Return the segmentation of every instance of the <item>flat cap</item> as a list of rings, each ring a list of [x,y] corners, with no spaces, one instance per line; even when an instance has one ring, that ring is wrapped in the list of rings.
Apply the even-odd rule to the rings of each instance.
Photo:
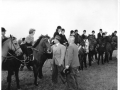
[[[62,38],[58,35],[56,35],[55,38],[56,39],[60,41],[61,39]]]
[[[34,29],[30,29],[29,32],[29,34],[31,34],[36,30]]]

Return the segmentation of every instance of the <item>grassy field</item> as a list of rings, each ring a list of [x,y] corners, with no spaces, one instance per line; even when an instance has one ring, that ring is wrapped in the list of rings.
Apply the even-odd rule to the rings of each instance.
[[[87,67],[89,68],[85,70],[79,72],[79,76],[78,80],[79,82],[79,86],[80,90],[117,90],[117,58],[115,58],[117,55],[117,51],[114,51],[113,56],[113,60],[110,61],[108,65],[107,63],[103,65],[97,65],[96,61],[91,67]],[[20,85],[22,90],[53,90],[51,78],[50,63],[51,62],[47,61],[44,66],[43,69],[44,78],[42,80],[38,79],[39,86],[34,86],[33,82],[34,80],[33,73],[32,71],[28,71],[25,67],[24,71],[20,71],[19,73],[20,81]],[[6,71],[2,71],[2,90],[8,90],[6,89],[7,87],[7,80],[6,82],[7,73]],[[65,85],[61,83],[63,82],[59,82],[57,86],[56,86],[54,90],[64,90],[65,86]],[[15,90],[17,89],[16,86],[15,78],[13,76],[12,78],[12,83],[11,90]]]

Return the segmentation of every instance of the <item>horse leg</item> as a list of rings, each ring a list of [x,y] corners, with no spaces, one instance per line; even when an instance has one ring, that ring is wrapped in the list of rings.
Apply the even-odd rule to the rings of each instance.
[[[97,60],[98,59],[97,56],[97,52],[95,52],[95,59]]]
[[[84,59],[83,57],[85,68],[87,68],[87,62],[86,64],[87,55],[88,54],[84,55]]]
[[[108,59],[112,60],[112,57],[113,51],[110,51],[110,58]]]
[[[109,63],[110,53],[108,51],[107,56],[107,63]]]
[[[46,60],[46,57],[45,59],[44,57],[43,62],[40,63],[39,74],[39,78],[42,79],[43,77],[42,68]]]
[[[101,56],[101,60],[102,64],[104,64],[103,55],[103,53]]]
[[[83,64],[84,58],[82,58],[82,55],[80,59],[82,60],[80,62],[81,66],[81,70],[83,70]]]
[[[20,90],[19,79],[19,75],[18,77],[19,70],[16,70],[15,73],[16,81],[18,90],[19,88]]]
[[[98,54],[98,66],[99,64],[100,58],[100,54]]]
[[[34,83],[37,87],[38,86],[37,79],[38,73],[38,69],[36,65],[34,63],[33,67],[34,79],[35,77]]]
[[[82,68],[82,64],[81,55],[79,55],[79,64],[80,62],[79,70],[83,69]]]
[[[23,71],[24,66],[25,65],[21,64],[20,69],[20,71]]]
[[[91,66],[91,53],[90,51],[88,57],[89,55],[89,66]]]
[[[11,84],[11,80],[12,72],[14,71],[8,70],[7,83],[8,81],[8,90],[10,90]]]

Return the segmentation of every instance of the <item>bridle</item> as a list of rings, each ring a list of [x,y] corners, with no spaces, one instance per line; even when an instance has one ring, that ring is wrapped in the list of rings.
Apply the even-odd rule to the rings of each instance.
[[[16,56],[16,55],[11,54],[8,50],[8,54],[11,56],[1,56],[5,59],[3,59],[4,62],[8,59],[14,58],[22,63],[23,63],[23,60],[18,59]],[[10,36],[11,41],[10,39],[11,43],[11,49],[9,49],[13,51],[12,48],[12,44],[15,50],[14,52],[15,52],[19,49],[21,48],[19,47],[20,48],[16,48],[11,37]]]
[[[20,50],[20,45],[17,49],[15,46],[13,42],[13,40],[10,36],[11,40],[11,51],[12,49],[12,44],[15,50],[14,52],[16,53],[18,50],[19,48]]]

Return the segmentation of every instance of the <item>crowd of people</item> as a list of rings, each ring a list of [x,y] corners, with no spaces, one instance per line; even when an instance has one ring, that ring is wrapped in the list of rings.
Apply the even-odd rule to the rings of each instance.
[[[70,88],[74,88],[74,90],[77,90],[78,89],[77,76],[78,70],[78,66],[80,66],[78,54],[78,47],[80,43],[78,39],[79,35],[78,30],[72,30],[70,31],[70,35],[68,39],[66,39],[65,33],[65,29],[64,29],[60,26],[58,26],[55,33],[54,32],[53,39],[53,43],[52,47],[53,53],[53,65],[52,65],[53,67],[52,80],[55,85],[58,81],[58,76],[61,76],[61,71],[64,67],[64,72],[69,69],[70,70],[70,74],[67,75],[68,87]],[[32,47],[34,44],[34,39],[35,29],[31,29],[29,30],[29,34],[26,38],[22,38],[22,41],[18,43],[20,43],[20,45],[23,45],[23,52],[26,52],[27,55],[25,56],[30,56],[28,55],[32,54],[32,50],[31,48],[27,48],[29,49],[28,51],[30,52],[27,52],[25,48],[29,46],[30,47]],[[97,38],[104,38],[106,36],[107,32],[103,32],[102,29],[100,29],[98,35],[97,33]],[[6,31],[5,28],[2,27],[2,41],[3,43],[6,38],[7,40],[7,37],[5,35]],[[87,39],[86,30],[83,30],[83,34],[80,36],[84,39],[83,40]],[[95,33],[95,31],[93,30],[91,35],[95,38],[96,38]],[[116,36],[117,32],[118,31],[114,31],[112,34],[112,36]],[[63,78],[64,81],[64,77],[60,77]],[[65,58],[65,63],[64,61]],[[67,44],[67,48],[66,46]],[[24,46],[25,45],[27,46]]]

